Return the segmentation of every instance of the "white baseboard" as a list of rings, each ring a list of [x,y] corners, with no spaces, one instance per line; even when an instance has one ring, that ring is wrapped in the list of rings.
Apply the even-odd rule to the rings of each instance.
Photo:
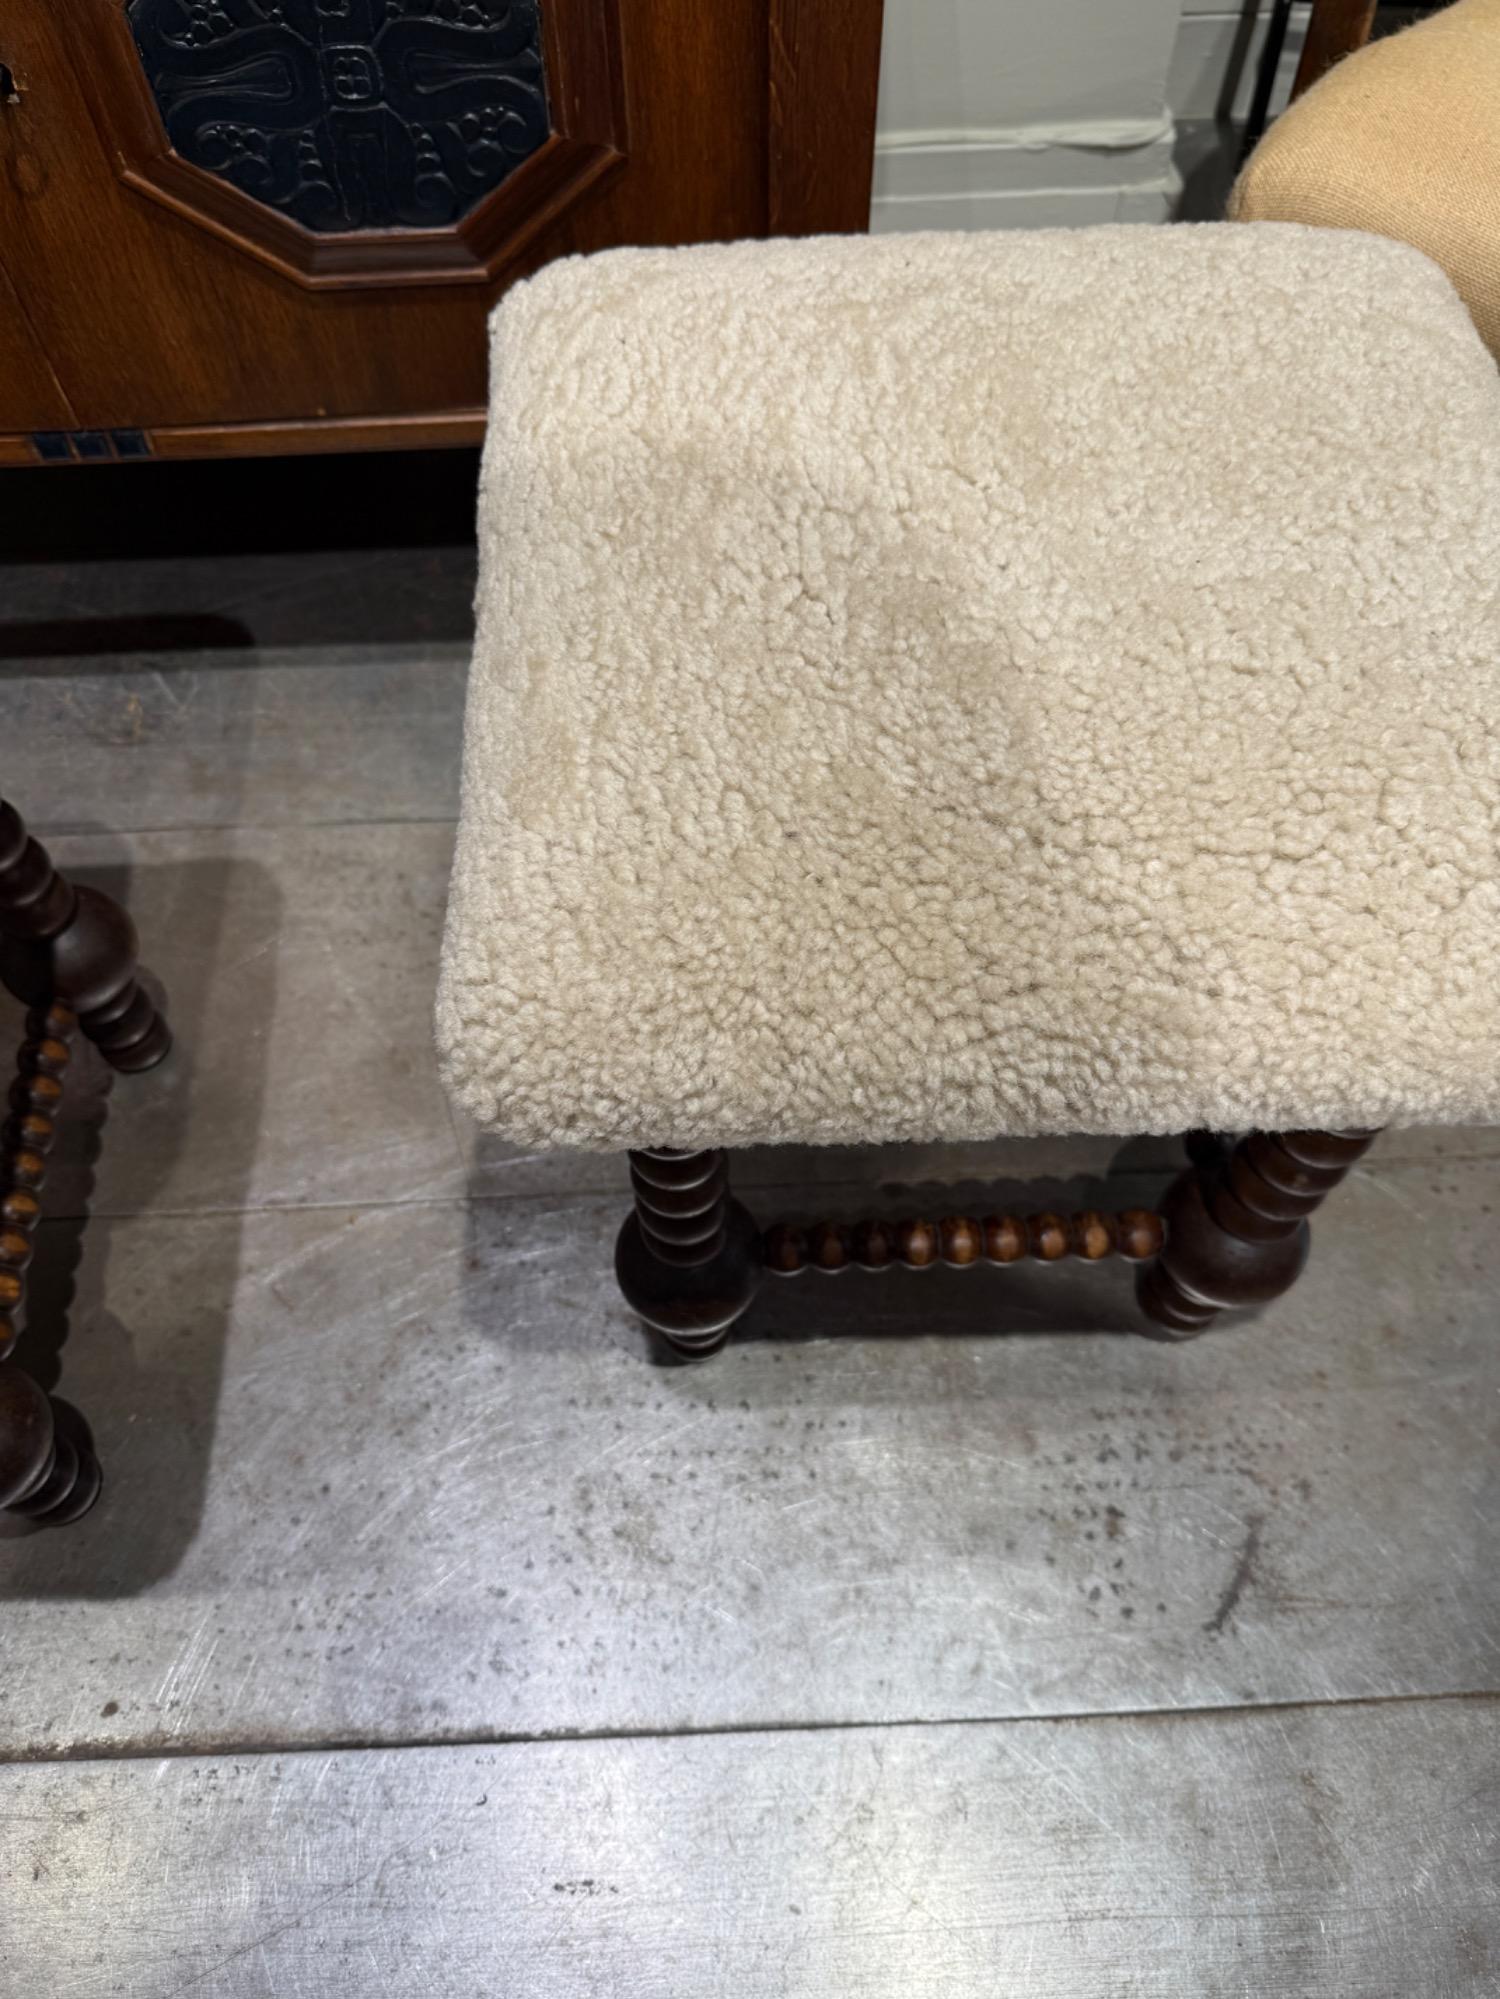
[[[1182,187],[1172,157],[1174,130],[1170,116],[1146,123],[1031,127],[968,133],[886,133],[877,137],[871,225],[872,232],[1084,225],[1109,221],[1154,222],[1169,220]]]
[[[1181,181],[1174,173],[1158,187],[1122,187],[1115,189],[1043,189],[1009,192],[998,190],[943,199],[877,199],[872,202],[870,228],[872,233],[942,230],[988,230],[1008,228],[1077,227],[1110,222],[1154,223],[1172,220],[1181,194]]]

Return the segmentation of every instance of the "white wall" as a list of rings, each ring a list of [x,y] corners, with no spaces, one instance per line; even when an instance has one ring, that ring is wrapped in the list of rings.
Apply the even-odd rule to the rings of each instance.
[[[1166,79],[1179,24],[1180,0],[886,0],[872,228],[984,227],[1051,222],[1165,218],[1175,189]]]
[[[965,228],[1169,219],[1182,189],[1173,154],[1180,124],[1230,114],[1244,117],[1271,0],[955,0],[886,0],[872,229]],[[1275,104],[1283,100],[1300,45],[1306,6],[1298,6]]]
[[[1179,25],[1180,0],[886,0],[880,123],[894,131],[961,129],[1157,119],[1162,112],[1166,69]]]
[[[1231,0],[1185,0],[1168,75],[1168,96],[1176,121],[1212,119],[1227,114],[1242,120],[1249,108],[1270,13],[1269,0],[1257,8],[1253,0],[1236,7]],[[1304,39],[1308,5],[1294,5],[1272,100],[1273,111],[1285,105]]]

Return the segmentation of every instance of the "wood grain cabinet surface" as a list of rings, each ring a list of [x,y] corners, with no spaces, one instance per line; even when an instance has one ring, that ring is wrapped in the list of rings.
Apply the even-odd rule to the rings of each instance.
[[[627,243],[661,244],[866,227],[880,37],[880,0],[25,0],[7,0],[0,18],[0,463],[23,464],[472,443],[483,430],[486,313],[507,284],[555,256]]]

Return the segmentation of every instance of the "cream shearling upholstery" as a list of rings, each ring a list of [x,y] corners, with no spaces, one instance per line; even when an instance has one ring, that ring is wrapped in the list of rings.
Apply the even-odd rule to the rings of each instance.
[[[1449,280],[1417,251],[1376,237],[1273,224],[771,242],[609,254],[557,263],[509,294],[494,318],[492,411],[480,500],[481,577],[459,833],[436,1018],[447,1082],[473,1115],[516,1141],[607,1147],[1363,1125],[1500,1116],[1500,384]]]

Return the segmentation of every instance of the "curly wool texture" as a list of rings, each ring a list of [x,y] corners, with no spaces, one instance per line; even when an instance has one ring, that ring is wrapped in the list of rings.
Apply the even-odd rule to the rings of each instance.
[[[1500,1107],[1500,383],[1449,281],[1417,251],[1371,236],[1271,224],[815,240],[608,253],[554,264],[510,293],[493,320],[492,412],[481,490],[479,627],[469,695],[462,809],[436,1019],[448,1086],[480,1121],[525,1144],[683,1146],[1486,1120]]]

